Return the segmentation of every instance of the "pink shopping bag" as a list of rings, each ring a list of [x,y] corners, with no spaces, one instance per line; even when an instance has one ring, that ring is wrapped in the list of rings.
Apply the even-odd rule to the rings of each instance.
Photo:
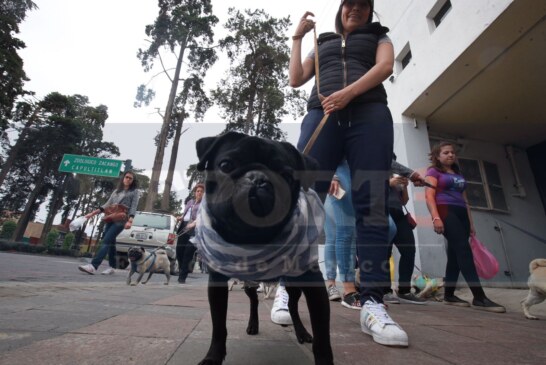
[[[478,239],[475,235],[471,235],[470,240],[470,245],[473,255],[474,263],[479,277],[486,279],[490,279],[494,277],[499,271],[499,264],[497,260]]]

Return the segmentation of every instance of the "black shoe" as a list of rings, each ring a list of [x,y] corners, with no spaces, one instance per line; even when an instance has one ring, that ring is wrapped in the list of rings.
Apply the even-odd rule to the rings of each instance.
[[[502,313],[506,312],[506,311],[505,307],[501,305],[494,302],[487,298],[482,298],[484,299],[473,299],[472,303],[472,307],[476,309],[478,309],[486,311],[498,313]]]
[[[470,303],[461,299],[454,295],[452,296],[444,296],[444,304],[462,307],[470,307]]]
[[[343,296],[343,300],[341,302],[342,306],[346,307],[347,308],[357,310],[361,310],[360,295],[359,293],[355,292],[351,293],[350,293]]]
[[[185,284],[186,282],[186,280],[182,278],[178,278],[178,283],[181,284]]]

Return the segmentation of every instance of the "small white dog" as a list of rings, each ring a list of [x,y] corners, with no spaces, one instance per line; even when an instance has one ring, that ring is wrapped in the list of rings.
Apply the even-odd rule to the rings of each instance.
[[[539,318],[530,314],[529,309],[532,305],[538,304],[542,302],[546,299],[546,259],[535,259],[530,262],[529,268],[530,272],[530,276],[528,280],[529,291],[528,295],[521,303],[524,315],[528,319],[539,319]]]

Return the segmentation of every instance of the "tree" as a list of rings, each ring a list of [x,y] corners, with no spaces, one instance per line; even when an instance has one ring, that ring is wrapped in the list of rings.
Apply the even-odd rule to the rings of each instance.
[[[183,89],[179,96],[177,104],[177,109],[174,120],[176,123],[176,128],[171,151],[171,155],[167,177],[166,176],[161,203],[161,209],[168,210],[170,202],[170,195],[174,173],[176,166],[178,152],[179,142],[182,133],[182,127],[185,119],[188,115],[186,111],[186,106],[188,102],[193,109],[196,121],[200,121],[211,104],[203,88],[203,78],[196,72],[184,81]],[[197,65],[201,65],[201,68],[208,69],[211,64],[208,57],[209,62],[197,62]],[[207,53],[201,53],[204,55]]]
[[[290,112],[295,116],[303,114],[304,94],[288,87],[288,78],[289,50],[286,44],[287,39],[284,35],[290,25],[289,18],[275,19],[266,14],[264,10],[247,10],[243,13],[231,7],[229,13],[230,17],[225,25],[230,34],[219,42],[221,49],[226,52],[231,62],[227,77],[220,82],[218,87],[212,94],[213,101],[222,108],[222,117],[228,122],[225,130],[234,130],[276,140],[284,139],[284,135],[278,126],[284,116]]]
[[[146,27],[146,35],[151,38],[150,45],[147,50],[140,49],[137,55],[141,61],[145,71],[150,71],[154,65],[154,61],[158,58],[162,62],[160,50],[166,49],[178,56],[174,74],[171,79],[171,88],[164,115],[162,127],[159,135],[149,188],[145,203],[145,210],[151,210],[157,196],[159,181],[167,139],[173,113],[185,53],[187,48],[192,53],[213,43],[213,33],[212,28],[218,21],[217,17],[212,14],[212,7],[211,0],[159,0],[159,14],[154,23]],[[138,96],[151,97],[150,93],[140,86]],[[167,76],[167,70],[163,69]]]
[[[62,204],[65,191],[61,188],[66,180],[65,174],[61,174],[57,170],[63,154],[69,153],[102,157],[108,157],[119,154],[118,148],[111,143],[102,141],[103,136],[102,129],[108,116],[106,106],[93,107],[88,105],[88,98],[80,95],[68,96],[57,93],[50,93],[37,105],[40,109],[35,127],[21,143],[15,159],[8,186],[26,187],[31,192],[25,197],[24,210],[17,227],[14,239],[20,240],[40,196],[46,196],[51,189],[55,190],[46,221],[44,232],[48,231],[54,216]]]
[[[18,39],[14,35],[19,33],[19,24],[25,19],[27,12],[37,8],[36,4],[29,0],[2,0],[0,3],[0,102],[0,134],[7,128],[15,101],[19,97],[27,93],[23,88],[24,82],[29,80],[26,75],[23,68],[23,61],[17,52],[25,47],[25,43]]]

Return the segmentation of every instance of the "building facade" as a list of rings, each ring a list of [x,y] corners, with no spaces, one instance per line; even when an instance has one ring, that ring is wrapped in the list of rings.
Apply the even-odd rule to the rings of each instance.
[[[441,140],[453,141],[457,146],[460,164],[468,181],[468,193],[478,237],[498,259],[501,269],[495,278],[485,281],[483,285],[517,287],[526,286],[529,262],[536,257],[546,257],[546,99],[543,95],[546,81],[546,0],[375,0],[375,12],[381,23],[389,28],[395,51],[395,74],[385,83],[394,120],[395,136],[394,150],[400,162],[423,173],[429,164],[428,155],[431,145]],[[425,201],[423,188],[410,187],[409,209],[418,217],[419,226],[415,231],[417,246],[416,265],[431,276],[443,277],[446,261],[444,238],[434,233]]]

